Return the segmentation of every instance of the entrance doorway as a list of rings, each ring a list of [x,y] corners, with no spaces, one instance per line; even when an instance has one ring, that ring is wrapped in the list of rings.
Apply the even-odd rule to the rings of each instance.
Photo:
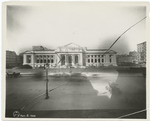
[[[61,65],[65,65],[65,55],[61,55]]]
[[[79,63],[78,62],[78,55],[75,55],[75,64]]]

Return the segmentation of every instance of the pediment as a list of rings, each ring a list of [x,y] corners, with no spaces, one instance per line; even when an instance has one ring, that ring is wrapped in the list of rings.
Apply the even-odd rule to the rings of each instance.
[[[57,51],[62,52],[81,52],[82,51],[82,47],[76,44],[72,43],[62,46],[58,47],[57,50]]]
[[[107,52],[114,54],[115,53],[118,53],[112,50],[111,50]]]

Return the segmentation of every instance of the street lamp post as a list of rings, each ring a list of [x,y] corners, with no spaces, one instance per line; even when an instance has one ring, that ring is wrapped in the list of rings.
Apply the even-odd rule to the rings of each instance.
[[[45,79],[46,83],[46,95],[45,99],[48,99],[49,98],[48,93],[48,80],[49,82],[48,75],[48,70],[49,64],[48,63],[44,65],[44,66],[46,70],[46,81]]]

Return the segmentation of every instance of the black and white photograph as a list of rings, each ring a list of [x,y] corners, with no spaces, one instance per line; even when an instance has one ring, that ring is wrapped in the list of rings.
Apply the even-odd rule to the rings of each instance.
[[[2,65],[3,69],[2,76],[2,89],[3,119],[10,119],[14,120],[27,119],[91,119],[143,119],[148,119],[148,91],[149,87],[148,82],[147,68],[148,60],[148,25],[148,2],[127,2],[73,1],[63,1],[59,2],[49,1],[43,2],[4,2],[3,5],[3,60]]]

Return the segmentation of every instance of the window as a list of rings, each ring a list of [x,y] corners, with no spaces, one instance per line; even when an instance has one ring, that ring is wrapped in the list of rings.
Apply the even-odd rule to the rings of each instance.
[[[97,57],[97,55],[94,56]]]
[[[43,60],[40,60],[40,63],[43,63]]]
[[[99,64],[100,63],[100,59],[98,59]]]
[[[102,64],[104,61],[104,59],[102,59]]]
[[[51,59],[51,63],[53,63],[53,59]]]
[[[39,63],[39,60],[37,60],[37,63]]]
[[[27,63],[31,63],[31,55],[27,55]]]
[[[100,57],[100,55],[97,56]]]
[[[68,57],[68,62],[71,63],[72,63],[72,56],[70,54]]]
[[[88,59],[88,63],[90,63],[90,59]]]
[[[93,63],[93,59],[91,59],[92,64]]]
[[[93,55],[90,56],[93,57]]]
[[[75,64],[78,63],[78,55],[76,55],[75,58]]]
[[[110,58],[110,62],[111,64],[111,60]]]
[[[104,55],[100,56],[103,57],[103,56]]]
[[[48,63],[50,63],[50,60],[48,58]]]
[[[95,59],[95,63],[97,63],[97,59]]]
[[[45,58],[44,63],[46,63],[46,59]]]

